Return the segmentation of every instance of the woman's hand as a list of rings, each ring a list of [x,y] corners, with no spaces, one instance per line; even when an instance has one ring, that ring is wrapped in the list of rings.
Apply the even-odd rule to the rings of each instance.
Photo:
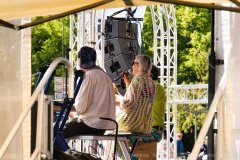
[[[117,94],[118,94],[118,89],[116,85],[117,84],[113,84],[114,93]]]
[[[125,83],[127,88],[129,87],[130,83],[130,76],[129,72],[125,72],[127,73],[124,73],[123,79]]]
[[[121,100],[122,102],[123,97],[121,95],[117,94],[115,94],[115,104],[118,108],[120,105]]]

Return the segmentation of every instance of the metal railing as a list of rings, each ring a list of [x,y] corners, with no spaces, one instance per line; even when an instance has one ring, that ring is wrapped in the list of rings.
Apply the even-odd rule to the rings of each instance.
[[[204,122],[199,134],[196,142],[192,151],[190,155],[190,160],[196,160],[200,149],[204,140],[205,137],[208,131],[210,125],[215,114],[215,112],[218,106],[219,102],[222,98],[224,91],[224,90],[226,86],[226,73],[224,73],[220,82],[218,88],[211,105],[210,107],[207,115]]]
[[[68,92],[69,98],[73,98],[74,84],[74,73],[73,68],[69,61],[67,59],[63,58],[56,58],[51,64],[44,75],[41,81],[33,93],[28,103],[27,102],[28,106],[23,111],[16,122],[10,133],[4,142],[0,150],[0,159],[2,159],[2,158],[9,146],[23,122],[27,116],[33,105],[37,99],[37,97],[40,102],[40,106],[44,98],[44,88],[50,77],[57,66],[59,64],[64,64],[67,68],[69,76],[69,94]],[[37,126],[37,132],[41,135],[37,135],[36,140],[36,147],[31,157],[31,159],[35,159],[38,155],[40,159],[41,145],[41,136],[42,118],[41,118],[43,113],[42,111],[43,107],[38,107],[38,115],[41,117],[38,119]]]

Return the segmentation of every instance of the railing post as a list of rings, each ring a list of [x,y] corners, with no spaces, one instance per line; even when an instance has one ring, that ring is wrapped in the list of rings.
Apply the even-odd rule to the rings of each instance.
[[[204,122],[201,129],[196,142],[192,151],[190,155],[190,160],[196,160],[200,149],[205,137],[210,126],[213,118],[215,114],[216,108],[217,110],[217,106],[219,102],[219,101],[223,95],[223,92],[226,86],[226,70],[224,74],[222,77],[221,82],[220,82],[216,93],[213,99],[211,106],[210,105],[209,110]]]

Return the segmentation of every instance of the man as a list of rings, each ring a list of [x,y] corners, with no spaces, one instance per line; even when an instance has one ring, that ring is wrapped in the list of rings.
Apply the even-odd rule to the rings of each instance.
[[[111,79],[100,67],[96,66],[96,52],[93,48],[87,47],[82,47],[78,54],[79,61],[78,62],[79,67],[85,71],[84,79],[78,93],[76,97],[74,106],[78,115],[78,117],[74,119],[70,122],[66,124],[66,126],[63,131],[64,138],[69,138],[73,136],[87,134],[93,134],[100,135],[104,134],[107,129],[115,129],[113,122],[99,119],[99,117],[105,117],[115,119],[115,102],[114,91]]]
[[[184,158],[184,147],[182,142],[183,134],[184,133],[180,132],[177,134],[178,141],[177,139],[177,153],[178,157],[180,157]]]
[[[159,69],[154,65],[153,64],[151,72],[152,74],[152,78],[155,84],[156,88],[156,92],[154,100],[153,115],[153,129],[163,132],[163,129],[165,129],[165,125],[164,123],[165,119],[166,105],[166,96],[165,89],[159,83]]]

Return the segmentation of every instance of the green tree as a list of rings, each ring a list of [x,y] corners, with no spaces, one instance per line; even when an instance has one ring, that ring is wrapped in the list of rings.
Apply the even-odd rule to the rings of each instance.
[[[42,66],[51,64],[51,62],[55,59],[59,57],[65,57],[66,55],[66,48],[68,48],[69,44],[69,19],[67,16],[66,18],[58,19],[48,22],[32,27],[32,71],[33,73],[37,72],[37,69]],[[63,69],[59,67],[56,72],[56,75],[60,75],[63,74]],[[36,80],[36,76],[32,78],[32,85],[34,88]],[[33,19],[33,21],[40,18],[42,17],[38,17]]]
[[[175,10],[177,22],[178,36],[178,84],[205,83],[207,82],[208,60],[208,54],[210,51],[210,43],[211,19],[210,14],[211,16],[210,10],[204,9],[187,7],[183,6],[175,6]]]
[[[208,55],[210,51],[211,25],[211,14],[210,10],[204,9],[187,7],[183,6],[176,6],[175,8],[177,21],[178,33],[178,84],[196,84],[200,83],[203,84],[207,83],[208,69]],[[193,133],[193,128],[194,123],[193,113],[186,114],[187,110],[181,107],[178,107],[178,126],[179,130],[183,130],[187,133]],[[198,125],[199,130],[204,120],[205,113],[197,115]],[[189,110],[201,109],[203,105],[188,105]],[[184,117],[181,116],[184,115]]]
[[[210,10],[205,9],[195,8],[188,7],[175,5],[175,10],[177,26],[177,33],[178,41],[177,39],[178,57],[178,76],[177,74],[178,84],[207,83],[208,59],[208,54],[210,51],[210,29],[211,24],[210,19]],[[142,43],[144,48],[144,53],[152,57],[153,57],[153,32],[152,19],[151,14],[150,7],[147,7],[144,16],[142,35],[143,39]]]
[[[154,50],[153,45],[153,31],[152,20],[150,8],[151,7],[147,6],[146,9],[144,16],[143,24],[142,35],[142,41],[144,53],[149,56],[153,59],[153,54]]]

